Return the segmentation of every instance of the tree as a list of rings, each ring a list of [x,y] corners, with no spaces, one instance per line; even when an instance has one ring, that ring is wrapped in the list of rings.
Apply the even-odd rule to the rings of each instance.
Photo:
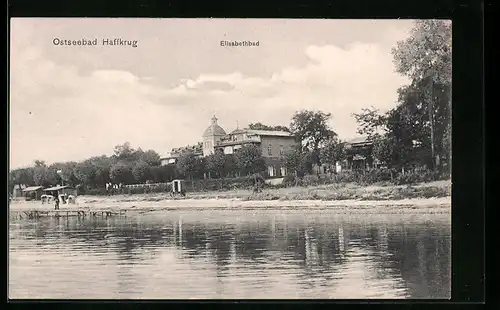
[[[224,171],[224,172],[226,175],[235,173],[237,171],[237,167],[235,158],[234,154],[225,154]]]
[[[162,183],[169,182],[176,178],[175,170],[175,166],[171,165],[167,165],[165,166],[155,166],[151,167],[150,171],[151,175],[152,178],[155,183]]]
[[[174,165],[168,165],[166,166],[161,166],[161,173],[162,179],[161,177],[162,182],[167,182],[171,181],[176,178],[177,178],[177,175],[176,170]]]
[[[160,166],[154,166],[150,168],[150,171],[151,177],[154,183],[160,183],[164,182],[162,179],[162,167]]]
[[[177,170],[179,174],[184,176],[191,180],[197,169],[198,162],[197,161],[196,156],[193,152],[189,151],[184,151],[186,152],[181,153],[177,160],[176,167]]]
[[[192,177],[198,179],[202,179],[207,171],[206,166],[206,158],[204,157],[198,157],[198,155],[195,159],[193,172]]]
[[[337,134],[329,128],[328,121],[332,114],[319,111],[313,111],[301,110],[303,111],[296,112],[293,117],[290,126],[291,132],[302,146],[311,152],[313,163],[320,165],[319,149],[323,144],[324,142],[333,137]]]
[[[78,182],[78,180],[74,174],[74,171],[77,164],[77,162],[59,162],[61,163],[56,163],[52,164],[49,168],[55,171],[57,175],[58,179],[59,179],[66,184],[73,186],[75,186]]]
[[[441,119],[436,120],[436,104],[442,106],[441,111],[451,110],[451,83],[452,61],[451,42],[452,35],[450,22],[439,20],[421,20],[415,22],[415,27],[412,29],[410,37],[405,40],[398,42],[396,47],[392,50],[396,71],[409,77],[412,81],[413,85],[419,85],[418,90],[425,95],[425,101],[428,114],[429,131],[431,155],[432,160],[430,164],[434,167],[441,164],[440,158],[449,154],[443,154],[443,143],[440,141],[443,137],[452,138],[448,135],[444,135],[443,132],[450,132],[450,121],[449,112],[440,115]],[[445,101],[439,99],[436,103],[436,96],[447,97]],[[443,126],[448,127],[443,129],[438,127]],[[445,109],[443,105],[447,106]]]
[[[303,177],[306,173],[311,173],[313,163],[312,156],[312,152],[299,146],[294,149],[290,152],[285,155],[285,166],[287,170],[295,172],[297,177]]]
[[[389,168],[399,168],[399,166],[403,161],[399,157],[398,149],[398,145],[397,141],[394,136],[388,135],[379,135],[373,139],[372,156],[381,162],[381,163]]]
[[[120,145],[116,145],[114,148],[114,154],[118,160],[128,160],[132,155],[135,151],[131,146],[129,142],[126,142]]]
[[[143,183],[151,179],[151,168],[149,164],[143,160],[139,160],[134,166],[132,170],[133,178],[134,176],[135,181],[139,183]]]
[[[16,185],[30,185],[34,184],[33,173],[34,175],[34,170],[33,166],[28,168],[24,168],[16,169],[11,172],[12,176],[12,182]]]
[[[240,171],[244,175],[252,173],[259,173],[265,170],[265,162],[260,149],[254,145],[246,145],[237,150],[235,154],[235,162],[237,167]]]
[[[36,186],[37,185],[47,187],[51,186],[56,184],[58,179],[56,173],[53,169],[50,169],[46,166],[36,166],[34,169],[33,176],[33,180]]]
[[[112,159],[104,155],[98,156],[87,159],[90,163],[95,169],[95,173],[92,179],[92,186],[97,187],[101,187],[106,185],[104,184],[111,182],[110,173],[111,168],[114,163]]]
[[[258,130],[277,131],[283,131],[290,132],[290,130],[288,127],[279,125],[275,126],[271,126],[265,125],[259,122],[255,123],[250,123],[248,126],[249,129],[254,130]]]
[[[451,70],[452,52],[451,43],[452,37],[451,22],[440,20],[417,20],[408,38],[397,43],[396,47],[391,50],[394,57],[394,62],[397,72],[407,76],[414,81],[422,79],[427,76],[432,77],[433,81],[440,84],[451,85]]]
[[[161,162],[160,160],[160,156],[156,151],[152,150],[148,150],[148,151],[143,152],[139,159],[143,161],[152,167],[155,166],[159,166]]]
[[[375,135],[387,129],[386,126],[387,121],[385,115],[381,114],[378,109],[373,107],[369,108],[365,108],[359,113],[354,113],[353,116],[358,124],[358,132],[359,134],[368,136],[368,138],[372,138]]]
[[[9,175],[9,192],[10,194],[13,190],[15,185],[29,185],[34,184],[33,179],[33,169],[31,168],[22,168],[18,169],[10,170]]]
[[[110,173],[110,178],[113,183],[117,184],[121,183],[125,184],[129,184],[133,182],[133,177],[132,172],[129,166],[123,162],[119,162],[111,166]]]
[[[222,178],[225,176],[225,169],[226,157],[223,151],[219,150],[218,150],[206,157],[206,167],[208,171],[213,172],[214,172],[217,177]]]
[[[321,162],[327,164],[334,165],[338,162],[344,160],[346,156],[345,149],[345,143],[336,138],[331,138],[326,142],[324,147],[320,151]]]
[[[93,185],[93,182],[97,173],[97,168],[90,160],[87,160],[77,163],[74,169],[74,174],[78,181],[82,183],[82,184],[86,186],[90,186]]]

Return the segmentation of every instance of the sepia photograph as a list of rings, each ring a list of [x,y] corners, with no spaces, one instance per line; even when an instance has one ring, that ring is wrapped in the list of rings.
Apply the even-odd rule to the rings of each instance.
[[[452,22],[444,19],[333,19],[11,18],[9,58],[8,299],[451,299],[451,192]]]

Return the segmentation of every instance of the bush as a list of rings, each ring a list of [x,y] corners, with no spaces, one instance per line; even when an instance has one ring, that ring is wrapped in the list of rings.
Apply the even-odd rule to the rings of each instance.
[[[208,179],[189,181],[186,182],[186,186],[189,191],[211,191],[224,190],[245,189],[253,187],[256,180],[260,181],[262,186],[266,186],[264,177],[259,173],[248,176],[240,177],[236,178],[214,179]]]
[[[430,170],[424,167],[418,167],[414,169],[405,173],[406,174],[399,173],[395,180],[395,184],[397,185],[414,184],[424,182],[430,182],[439,179],[439,173]]]
[[[303,176],[299,182],[301,186],[313,186],[321,184],[321,178],[317,175],[313,175],[309,174],[304,176]]]
[[[102,195],[106,195],[107,193],[105,189],[106,188],[83,188],[83,186],[81,190],[79,190],[79,195],[97,195],[95,196]]]
[[[339,174],[335,174],[330,177],[332,183],[358,183],[360,180],[360,173],[356,171],[351,171],[347,170]]]
[[[286,187],[293,186],[295,185],[297,181],[295,176],[293,175],[286,175],[283,179],[282,185]]]
[[[374,184],[372,183],[391,181],[392,179],[391,170],[383,168],[379,169],[373,169],[369,171],[368,170],[365,174],[361,175],[360,180],[362,183],[369,184]]]

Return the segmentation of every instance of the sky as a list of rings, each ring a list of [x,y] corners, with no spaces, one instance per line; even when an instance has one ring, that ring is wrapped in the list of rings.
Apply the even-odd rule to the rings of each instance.
[[[49,163],[72,160],[77,161],[96,156],[112,154],[114,146],[129,141],[134,148],[152,149],[163,155],[172,148],[198,143],[213,114],[217,116],[219,124],[228,132],[251,123],[259,122],[269,125],[289,125],[294,112],[304,109],[328,112],[332,114],[329,124],[342,140],[356,137],[357,123],[351,115],[371,106],[386,111],[396,106],[398,87],[409,83],[408,79],[395,72],[391,50],[397,42],[408,37],[413,24],[412,20],[301,20],[279,19],[41,19],[11,18],[10,65],[10,168],[30,166],[37,158]],[[54,44],[54,40],[97,40],[97,46],[71,46]],[[235,47],[221,46],[220,41],[259,41],[259,46]],[[135,46],[102,45],[102,39],[138,41]]]

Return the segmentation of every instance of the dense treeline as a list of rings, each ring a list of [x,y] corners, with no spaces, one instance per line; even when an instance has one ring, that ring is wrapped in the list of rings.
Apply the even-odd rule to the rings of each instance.
[[[80,162],[66,162],[47,165],[44,161],[36,160],[33,167],[12,170],[10,174],[10,182],[11,190],[14,185],[35,185],[50,186],[63,183],[68,185],[80,187],[85,192],[101,191],[107,183],[120,184],[155,183],[165,183],[177,178],[196,180],[211,178],[221,179],[247,176],[256,174],[265,175],[266,171],[266,164],[259,147],[252,145],[247,145],[241,148],[234,154],[224,154],[221,150],[205,157],[198,157],[192,152],[187,150],[180,154],[175,165],[162,166],[159,154],[153,150],[144,151],[140,148],[136,149],[132,148],[129,142],[120,145],[116,145],[113,156],[104,155],[90,158]],[[285,165],[292,173],[296,170],[298,177],[311,172],[312,163],[327,162],[334,162],[340,158],[342,144],[337,140],[334,132],[328,128],[327,120],[331,115],[320,111],[297,111],[293,117],[290,128],[283,126],[269,126],[259,123],[251,124],[250,128],[263,130],[288,131],[297,138],[297,148],[283,156]],[[319,138],[318,132],[323,133]]]
[[[105,183],[123,184],[140,183],[148,181],[155,182],[166,182],[172,179],[175,175],[175,171],[170,167],[164,167],[160,166],[160,157],[158,153],[153,150],[144,151],[140,148],[136,149],[132,148],[129,143],[125,143],[114,148],[114,155],[110,156],[105,155],[93,157],[80,162],[61,162],[48,165],[43,161],[37,159],[33,167],[15,169],[10,172],[10,186],[21,184],[26,185],[40,185],[45,187],[63,183],[72,186],[79,186],[86,189],[100,187],[105,187]]]
[[[409,38],[398,43],[393,50],[394,62],[397,71],[411,79],[411,84],[401,87],[398,91],[398,105],[386,113],[381,113],[375,109],[364,109],[361,113],[353,115],[360,125],[359,133],[370,136],[374,143],[373,155],[390,168],[401,170],[417,166],[422,166],[433,171],[449,173],[451,164],[451,40],[451,24],[446,21],[438,20],[424,20],[417,21]]]
[[[374,170],[369,173],[354,174],[350,177],[335,177],[330,180],[359,180],[366,182],[390,180],[399,184],[408,183],[420,180],[431,180],[450,171],[451,153],[451,27],[446,21],[434,20],[417,21],[410,37],[398,43],[393,50],[394,62],[397,71],[409,77],[412,82],[398,90],[398,106],[384,114],[375,109],[366,109],[354,115],[359,125],[359,133],[368,136],[374,144],[364,155],[377,159],[383,168]],[[115,147],[113,156],[92,157],[81,162],[55,163],[49,166],[37,159],[33,167],[11,170],[9,184],[11,188],[16,184],[48,186],[63,183],[81,187],[86,190],[101,189],[108,183],[123,184],[146,183],[165,183],[177,178],[200,180],[207,176],[221,180],[238,176],[244,177],[255,174],[265,174],[266,168],[264,159],[259,148],[250,145],[243,147],[234,154],[225,154],[220,151],[206,157],[197,157],[194,153],[187,151],[181,154],[175,165],[161,166],[159,154],[152,150],[133,149],[128,142]],[[303,110],[295,112],[289,126],[270,126],[259,123],[250,124],[248,129],[288,131],[296,138],[297,143],[295,148],[283,155],[284,165],[296,184],[302,184],[298,180],[312,174],[314,166],[326,165],[330,167],[345,160],[350,153],[345,144],[330,127],[330,113]]]

